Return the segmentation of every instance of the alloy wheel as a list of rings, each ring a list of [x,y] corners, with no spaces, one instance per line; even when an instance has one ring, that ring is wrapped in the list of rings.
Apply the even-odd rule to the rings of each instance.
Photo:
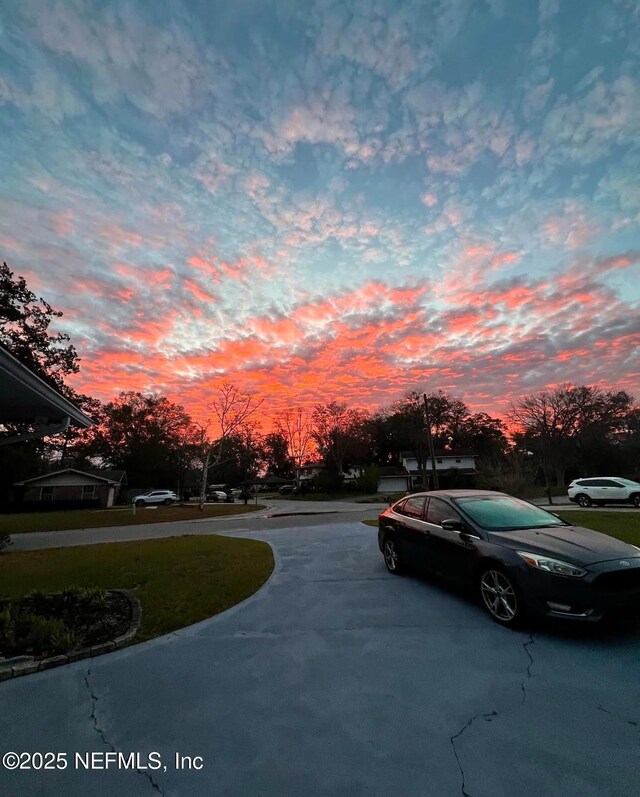
[[[592,502],[590,497],[586,495],[583,494],[578,497],[577,501],[580,507],[588,507],[590,506]]]
[[[502,623],[512,623],[518,615],[518,601],[514,586],[506,575],[498,570],[487,570],[482,575],[480,583],[482,599],[486,608],[495,619]]]
[[[400,571],[401,567],[400,562],[400,558],[397,544],[393,538],[389,538],[384,542],[383,552],[384,560],[387,567],[390,572],[396,574]]]

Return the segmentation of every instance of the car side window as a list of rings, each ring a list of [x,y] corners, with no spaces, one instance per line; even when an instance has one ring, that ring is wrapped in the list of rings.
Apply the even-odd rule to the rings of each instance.
[[[461,519],[457,512],[453,509],[444,501],[438,498],[430,498],[427,510],[427,522],[436,525],[440,526],[443,520],[448,519]]]
[[[611,480],[602,480],[602,482],[600,486],[605,486],[619,488],[623,487],[623,485],[615,481]]]
[[[579,486],[582,487],[591,487],[598,486],[597,482],[599,481],[597,480],[591,479],[587,479],[579,482]]]
[[[424,497],[408,498],[402,505],[402,506],[396,509],[399,513],[414,518],[419,519],[423,519],[425,501]]]

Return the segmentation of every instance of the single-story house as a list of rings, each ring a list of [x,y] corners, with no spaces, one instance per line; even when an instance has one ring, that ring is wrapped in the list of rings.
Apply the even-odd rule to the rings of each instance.
[[[119,491],[126,482],[126,475],[124,471],[85,471],[70,468],[60,470],[15,483],[15,487],[23,488],[22,504],[47,504],[47,508],[51,508],[57,503],[67,505],[86,502],[90,506],[107,508],[113,506]]]

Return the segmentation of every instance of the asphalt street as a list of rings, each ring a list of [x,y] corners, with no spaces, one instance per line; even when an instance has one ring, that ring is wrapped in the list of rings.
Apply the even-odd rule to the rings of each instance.
[[[320,515],[323,523],[337,523],[354,517],[360,520],[376,518],[388,503],[366,504],[343,501],[305,502],[277,499],[267,503],[265,508],[245,514],[214,518],[205,518],[179,522],[167,522],[139,525],[116,526],[104,528],[78,529],[48,532],[23,533],[11,535],[11,550],[32,550],[109,542],[160,538],[196,534],[200,535],[250,530],[263,527],[267,529],[303,527],[316,524]]]
[[[0,683],[0,751],[64,753],[66,769],[0,771],[0,794],[15,797],[146,795],[222,796],[287,795],[533,797],[620,797],[637,793],[640,780],[640,631],[541,625],[519,633],[496,626],[474,602],[426,579],[389,576],[376,545],[376,530],[361,523],[357,514],[325,517],[262,519],[254,529],[229,533],[268,540],[275,552],[276,568],[268,583],[250,599],[221,615],[151,642],[49,671]],[[106,765],[106,753],[140,756]],[[195,768],[176,768],[176,754],[190,758]]]

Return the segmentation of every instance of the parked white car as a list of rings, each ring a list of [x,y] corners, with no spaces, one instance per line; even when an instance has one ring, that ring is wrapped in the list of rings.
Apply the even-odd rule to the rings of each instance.
[[[219,490],[208,490],[206,493],[206,500],[212,502],[233,502],[234,500],[232,495],[228,495],[225,491]]]
[[[141,506],[159,504],[170,505],[178,500],[178,496],[174,491],[166,490],[150,490],[143,494],[138,495],[134,497],[133,501],[136,506]]]
[[[568,488],[568,496],[571,501],[577,503],[582,507],[588,507],[594,504],[598,506],[604,506],[605,504],[630,503],[640,508],[640,483],[617,477],[592,477],[590,478],[583,478],[572,481]]]

